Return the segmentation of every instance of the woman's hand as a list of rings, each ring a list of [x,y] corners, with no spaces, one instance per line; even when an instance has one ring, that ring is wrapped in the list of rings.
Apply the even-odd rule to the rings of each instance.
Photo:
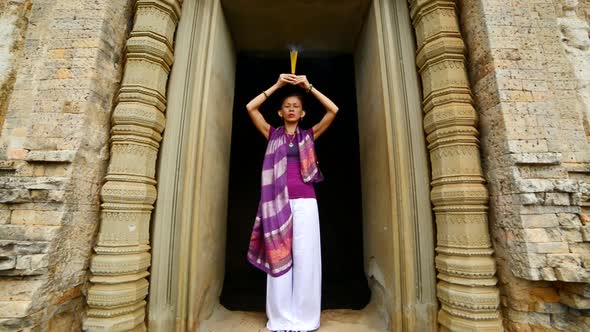
[[[309,89],[310,84],[306,76],[307,75],[297,75],[296,78],[294,85],[296,85],[306,90]]]
[[[280,75],[276,84],[278,88],[280,88],[288,84],[295,84],[297,77],[296,75],[290,74],[280,74]]]

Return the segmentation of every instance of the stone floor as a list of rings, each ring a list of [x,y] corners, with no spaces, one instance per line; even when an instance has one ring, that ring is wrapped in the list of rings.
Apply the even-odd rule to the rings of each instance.
[[[370,303],[364,310],[327,310],[322,312],[321,327],[316,331],[327,332],[379,332],[386,331],[385,322]],[[266,332],[269,331],[265,328],[266,318],[264,313],[230,311],[219,305],[210,318],[202,323],[198,330],[200,332]]]

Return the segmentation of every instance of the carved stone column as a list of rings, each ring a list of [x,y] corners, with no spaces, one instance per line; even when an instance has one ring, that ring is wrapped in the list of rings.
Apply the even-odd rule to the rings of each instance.
[[[416,33],[417,51],[417,63],[422,80],[423,90],[424,127],[426,132],[432,168],[432,185],[431,198],[434,208],[437,227],[436,267],[438,271],[437,296],[441,303],[438,319],[442,331],[501,331],[502,327],[498,309],[499,303],[499,291],[496,286],[495,267],[488,228],[487,215],[488,192],[485,186],[481,168],[477,124],[477,114],[474,108],[465,66],[465,47],[460,33],[454,0],[411,0],[411,15]]]
[[[145,331],[145,298],[148,292],[147,270],[151,260],[149,241],[150,217],[156,197],[155,165],[165,120],[166,86],[173,58],[173,39],[180,12],[181,2],[176,0],[137,0],[134,26],[127,44],[125,69],[116,107],[112,115],[111,156],[108,171],[101,193],[102,204],[100,229],[94,255],[91,261],[91,284],[87,296],[89,309],[84,328],[89,331]]]

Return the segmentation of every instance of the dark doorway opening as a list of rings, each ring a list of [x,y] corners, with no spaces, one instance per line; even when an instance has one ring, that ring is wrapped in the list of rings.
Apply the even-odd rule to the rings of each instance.
[[[363,267],[363,246],[360,171],[354,66],[352,54],[334,55],[321,54],[312,56],[302,52],[297,63],[297,74],[305,74],[311,83],[335,102],[341,110],[333,124],[316,143],[316,149],[325,178],[323,182],[315,185],[319,209],[322,247],[322,309],[363,309],[371,298]],[[279,74],[290,71],[289,55],[287,50],[284,55],[238,53],[233,116],[229,188],[225,277],[220,303],[230,310],[265,311],[266,274],[247,263],[246,254],[260,195],[260,173],[267,140],[255,129],[244,107],[252,98],[276,82]],[[319,102],[310,95],[305,101],[307,114],[300,127],[308,128],[319,122],[325,111]],[[282,125],[277,113],[281,92],[277,91],[263,104],[261,111],[267,121],[275,127]]]

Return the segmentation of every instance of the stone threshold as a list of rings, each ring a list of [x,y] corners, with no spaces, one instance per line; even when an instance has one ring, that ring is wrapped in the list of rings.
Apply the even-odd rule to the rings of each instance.
[[[387,330],[386,322],[379,314],[374,305],[371,302],[368,306],[361,310],[350,310],[346,309],[332,310],[322,310],[321,325],[317,331],[326,332],[381,332]],[[266,323],[266,315],[262,312],[254,312],[232,311],[225,308],[221,305],[217,305],[210,317],[199,325],[198,332],[218,331],[231,332],[269,332],[265,327]]]

